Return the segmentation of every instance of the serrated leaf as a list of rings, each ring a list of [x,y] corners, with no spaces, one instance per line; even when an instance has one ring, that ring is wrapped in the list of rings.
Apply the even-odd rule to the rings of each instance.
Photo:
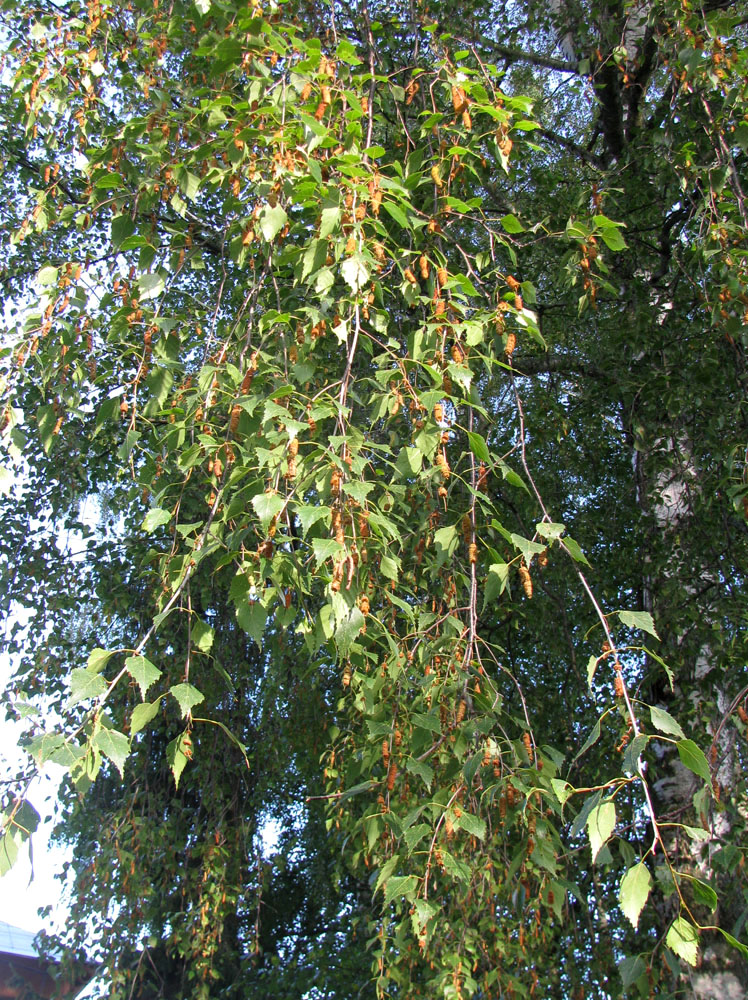
[[[341,273],[343,278],[354,293],[358,292],[368,283],[370,275],[366,265],[365,259],[357,254],[355,254],[345,260],[341,266]]]
[[[594,655],[590,655],[587,666],[587,672],[588,686],[591,690],[594,677],[598,663],[598,657]]]
[[[627,989],[635,983],[646,974],[647,964],[641,956],[628,956],[619,963],[618,968],[621,978],[623,986]]]
[[[441,722],[438,715],[418,713],[414,713],[411,718],[413,725],[419,728],[428,730],[441,735]]]
[[[165,285],[164,278],[158,273],[148,273],[141,276],[138,281],[139,289],[139,293],[138,297],[140,301],[146,301],[157,297],[163,292]]]
[[[318,565],[322,565],[329,557],[339,555],[343,550],[343,546],[335,538],[314,538],[312,544],[315,559]]]
[[[684,766],[700,777],[711,786],[711,776],[708,763],[703,751],[699,748],[695,742],[689,739],[682,739],[677,744],[678,751],[681,762]]]
[[[192,708],[204,700],[204,696],[199,690],[189,683],[181,683],[170,687],[169,692],[177,701],[180,707],[183,717],[188,715]]]
[[[283,228],[288,220],[288,215],[279,204],[274,207],[266,206],[262,214],[260,222],[260,228],[263,236],[269,243],[273,240]]]
[[[86,670],[91,673],[99,673],[104,667],[114,652],[105,650],[99,647],[95,647],[90,653],[88,657]]]
[[[181,776],[188,761],[192,759],[193,754],[192,749],[192,741],[189,732],[186,731],[168,744],[166,750],[166,757],[173,774],[175,782],[175,786],[178,787]]]
[[[490,454],[485,440],[482,435],[475,432],[466,432],[471,451],[478,460],[486,463],[490,462]]]
[[[576,540],[567,535],[563,540],[563,544],[568,552],[574,560],[590,567],[590,564]]]
[[[98,673],[79,668],[73,670],[71,674],[71,693],[67,703],[68,708],[72,707],[82,701],[97,698],[107,690],[106,680]]]
[[[195,619],[192,624],[191,633],[191,640],[193,647],[204,653],[209,652],[212,647],[214,639],[214,629],[199,619]]]
[[[425,823],[421,823],[409,828],[404,835],[404,839],[408,849],[408,853],[411,854],[415,848],[423,839],[426,835],[431,833],[432,829],[430,825]]]
[[[666,711],[655,706],[650,706],[650,714],[652,725],[661,732],[675,736],[681,740],[686,737],[679,723]]]
[[[600,720],[598,720],[593,727],[579,752],[577,754],[574,759],[574,762],[585,753],[589,748],[595,744],[600,737],[601,733],[601,729]]]
[[[456,825],[467,832],[467,833],[476,837],[480,840],[485,840],[487,829],[485,821],[481,818],[469,813],[462,813],[458,819]]]
[[[100,751],[115,765],[122,777],[125,762],[130,753],[130,741],[126,735],[116,730],[108,729],[100,729],[95,738],[95,742]]]
[[[730,945],[740,951],[746,959],[748,957],[748,946],[747,946],[739,941],[732,935],[721,928],[717,928]]]
[[[406,764],[406,769],[411,773],[415,774],[423,780],[427,788],[430,789],[434,776],[434,771],[432,767],[424,761],[419,761],[415,759],[409,759]]]
[[[396,898],[403,898],[410,903],[413,899],[418,883],[417,876],[411,875],[407,876],[392,876],[387,881],[384,890],[384,896],[383,905],[386,906]]]
[[[160,705],[160,698],[153,703],[145,702],[136,706],[132,712],[130,724],[130,734],[134,735],[142,730],[155,718],[158,713]]]
[[[0,878],[13,868],[18,858],[19,846],[17,841],[11,829],[7,829],[0,838]]]
[[[386,861],[380,870],[374,888],[374,893],[378,892],[385,884],[391,875],[395,870],[400,861],[399,855],[395,854]]]
[[[327,508],[320,506],[307,505],[296,508],[295,514],[298,518],[301,525],[302,535],[306,536],[312,526],[319,520],[327,517],[328,513]]]
[[[40,269],[37,275],[37,281],[42,286],[56,285],[59,273],[57,268],[48,264]]]
[[[142,523],[143,530],[149,533],[153,531],[160,526],[168,523],[171,519],[172,514],[168,511],[160,508],[152,508],[146,515]]]
[[[615,828],[616,818],[615,804],[609,800],[594,807],[588,816],[586,824],[592,853],[592,859],[594,863],[600,850],[610,837]]]
[[[257,646],[261,649],[268,615],[267,609],[258,601],[246,601],[238,605],[236,609],[236,617],[241,628],[256,642]]]
[[[696,877],[688,876],[689,882],[693,890],[694,897],[696,902],[707,907],[713,911],[717,908],[718,898],[716,891],[709,885]]]
[[[338,621],[334,633],[334,640],[341,658],[347,656],[351,646],[360,633],[365,621],[364,616],[358,607],[354,607],[350,610],[349,614]]]
[[[600,230],[600,236],[610,250],[616,252],[625,249],[627,245],[619,229],[615,228],[608,228]]]
[[[619,891],[619,899],[622,911],[633,927],[637,930],[639,917],[650,893],[652,882],[651,874],[644,863],[640,862],[632,867],[624,874]]]
[[[524,232],[524,228],[518,218],[513,214],[507,214],[499,220],[505,232],[512,234],[516,234]]]
[[[563,806],[570,796],[574,791],[574,788],[566,781],[557,778],[553,778],[550,783],[553,791],[560,804]]]
[[[147,692],[150,687],[161,675],[162,671],[142,655],[128,657],[125,661],[125,668],[131,676],[137,683],[141,692],[141,696],[144,700]]]
[[[267,532],[270,523],[283,509],[285,505],[285,501],[278,493],[261,493],[256,495],[252,499],[252,505],[261,523],[263,532]]]
[[[642,630],[659,639],[651,614],[648,612],[634,612],[625,610],[617,612],[620,620],[623,625],[633,628]]]
[[[677,955],[690,965],[695,966],[698,960],[698,933],[695,927],[682,917],[678,917],[669,929],[666,939],[667,946]]]

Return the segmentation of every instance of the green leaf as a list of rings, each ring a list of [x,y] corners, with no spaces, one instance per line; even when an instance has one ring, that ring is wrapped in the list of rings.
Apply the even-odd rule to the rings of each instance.
[[[355,294],[358,292],[369,282],[370,273],[366,264],[365,258],[358,254],[355,254],[345,260],[341,266],[341,273],[344,280]]]
[[[574,790],[573,786],[566,781],[557,778],[553,778],[550,783],[553,791],[560,804],[563,806],[570,796],[573,794]]]
[[[629,627],[642,630],[659,639],[651,614],[647,612],[618,611],[618,616],[623,625]]]
[[[458,536],[456,526],[452,525],[438,529],[434,534],[434,542],[439,564],[440,564],[450,557],[456,548],[458,543]]]
[[[575,761],[585,753],[591,746],[595,744],[600,737],[601,733],[601,727],[600,720],[598,720],[591,731],[582,747],[573,760]]]
[[[639,917],[651,890],[652,880],[649,870],[644,863],[640,862],[628,870],[623,877],[619,891],[619,899],[622,911],[633,927],[637,930]]]
[[[431,826],[425,823],[421,823],[409,828],[405,833],[404,838],[409,854],[411,854],[417,845],[422,841],[424,837],[432,832]]]
[[[628,956],[619,963],[618,967],[624,989],[628,989],[644,976],[646,976],[647,964],[641,956]]]
[[[327,508],[322,506],[307,505],[298,507],[295,512],[300,522],[303,536],[307,535],[310,529],[315,523],[321,519],[326,519],[329,515]]]
[[[191,633],[191,639],[193,647],[204,653],[209,652],[212,647],[214,639],[214,629],[199,619],[195,619],[192,624]]]
[[[551,540],[555,540],[560,538],[565,530],[565,525],[561,523],[547,522],[540,522],[535,525],[537,534],[546,539]]]
[[[693,876],[684,876],[687,877],[692,888],[694,896],[696,902],[707,907],[713,912],[718,904],[718,897],[716,892],[711,886],[699,879]]]
[[[478,460],[486,463],[490,462],[490,454],[485,440],[482,435],[475,432],[467,431],[467,435],[471,451]]]
[[[0,838],[0,878],[13,868],[18,858],[19,848],[18,842],[12,829],[6,829]]]
[[[194,706],[200,703],[204,700],[204,696],[199,690],[189,683],[181,683],[170,687],[169,692],[177,701],[183,716],[186,717]]]
[[[168,744],[166,750],[166,757],[173,774],[175,782],[175,786],[178,788],[179,782],[184,769],[188,761],[192,759],[193,753],[191,736],[187,730]]]
[[[142,655],[128,657],[125,662],[125,668],[131,676],[138,684],[141,692],[141,697],[145,700],[146,693],[150,687],[161,675],[162,671]]]
[[[260,229],[266,241],[271,242],[285,226],[289,216],[279,204],[274,207],[266,206],[261,216],[260,223]]]
[[[486,822],[481,818],[469,813],[462,813],[457,820],[456,825],[467,832],[467,833],[476,837],[480,840],[485,840],[487,829]]]
[[[390,200],[384,199],[381,206],[403,229],[411,229],[412,227],[407,217],[401,208],[397,204]]]
[[[518,218],[513,214],[507,214],[499,220],[505,232],[512,234],[516,234],[524,232],[524,228]]]
[[[730,945],[740,951],[745,958],[748,959],[748,946],[747,946],[739,941],[731,934],[719,927],[717,928]]]
[[[146,532],[151,533],[158,527],[168,523],[171,519],[172,514],[168,511],[160,508],[153,508],[145,516],[142,527]]]
[[[383,905],[386,906],[398,897],[412,903],[418,883],[417,877],[413,875],[406,876],[393,876],[387,879],[384,889],[384,896]]]
[[[576,540],[567,535],[563,540],[563,545],[574,560],[590,567],[590,564]]]
[[[600,236],[611,251],[617,252],[626,249],[626,243],[619,229],[615,228],[608,228],[600,230]]]
[[[666,939],[667,946],[677,955],[692,966],[696,966],[698,959],[698,933],[696,928],[683,917],[678,917],[673,923],[668,932]]]
[[[344,617],[337,622],[334,634],[334,640],[340,656],[343,657],[347,656],[351,646],[360,633],[365,621],[364,616],[358,607],[353,606],[348,615]]]
[[[163,292],[165,285],[164,278],[158,273],[149,273],[141,276],[139,280],[139,297],[140,301],[146,301],[157,297]]]
[[[104,667],[114,652],[105,650],[99,647],[95,647],[90,653],[88,657],[86,670],[91,673],[99,673]]]
[[[285,499],[276,493],[261,493],[256,495],[252,499],[252,505],[261,523],[262,530],[266,533],[271,521],[280,514],[285,505]]]
[[[420,728],[428,730],[435,733],[440,734],[442,729],[439,716],[434,714],[414,713],[411,718],[413,725]]]
[[[661,732],[675,736],[679,739],[686,738],[679,723],[666,711],[651,705],[650,710],[650,714],[652,725]]]
[[[592,854],[593,863],[600,850],[610,837],[614,830],[616,822],[616,812],[614,802],[606,801],[593,808],[588,817],[586,823]]]
[[[237,621],[242,628],[256,643],[261,650],[268,614],[267,608],[258,601],[246,601],[237,605],[236,612]]]
[[[677,744],[678,751],[681,763],[711,786],[711,776],[709,766],[706,758],[702,750],[698,747],[696,743],[689,739],[682,739]]]
[[[107,689],[107,682],[99,673],[90,671],[86,669],[74,669],[71,674],[71,693],[67,703],[68,709],[82,701],[99,698]]]
[[[132,712],[130,724],[130,734],[134,735],[143,729],[155,718],[158,713],[160,705],[160,698],[151,703],[145,702],[135,706]]]
[[[37,281],[42,286],[48,286],[57,284],[59,273],[58,268],[48,265],[40,269],[37,275]]]
[[[594,655],[590,655],[587,666],[587,676],[589,689],[592,690],[592,684],[598,663],[598,657]]]
[[[126,735],[116,730],[101,728],[95,738],[96,745],[107,758],[113,762],[122,777],[125,762],[130,753],[130,741]]]
[[[404,477],[408,478],[419,474],[422,468],[423,456],[419,449],[415,447],[403,447],[400,451],[396,462],[395,467]]]

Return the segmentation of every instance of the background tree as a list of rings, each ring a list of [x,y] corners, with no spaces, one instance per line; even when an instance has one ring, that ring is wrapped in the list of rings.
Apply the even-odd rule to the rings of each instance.
[[[61,834],[73,842],[77,899],[68,943],[73,956],[93,931],[118,996],[243,996],[260,985],[275,996],[736,996],[745,991],[744,764],[745,368],[745,5],[605,4],[341,5],[91,4],[5,8],[4,223],[9,232],[3,438],[9,449],[2,544],[18,684],[8,701],[31,718],[30,761],[70,767]],[[4,865],[35,824],[32,808],[15,792],[5,809]],[[40,697],[59,722],[44,733],[30,714]],[[84,499],[101,511],[98,526],[80,515]],[[58,541],[61,528],[74,532],[75,556]],[[275,849],[262,836],[270,821],[281,831]]]

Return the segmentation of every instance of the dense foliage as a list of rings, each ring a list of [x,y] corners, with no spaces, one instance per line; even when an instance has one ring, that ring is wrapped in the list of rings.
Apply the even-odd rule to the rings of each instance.
[[[745,747],[746,447],[748,51],[746,3],[490,2],[235,3],[231,0],[72,0],[68,3],[3,4],[2,155],[5,329],[2,358],[3,521],[0,556],[7,607],[7,648],[19,666],[7,707],[28,718],[29,767],[5,796],[0,870],[9,866],[37,821],[26,791],[37,768],[49,760],[67,767],[60,835],[74,846],[69,958],[97,954],[113,997],[479,997],[741,996],[748,987]]]

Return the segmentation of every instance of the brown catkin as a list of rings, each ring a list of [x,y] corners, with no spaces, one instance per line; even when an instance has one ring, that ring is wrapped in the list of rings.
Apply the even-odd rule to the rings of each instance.
[[[616,697],[620,698],[624,698],[624,686],[622,677],[620,672],[616,671],[614,678],[614,689]]]
[[[440,267],[437,271],[437,278],[438,284],[440,288],[444,286],[447,282],[449,277],[447,269],[444,267]]]
[[[468,552],[469,558],[469,563],[473,564],[477,563],[478,559],[478,547],[476,543],[470,543]]]
[[[423,280],[427,280],[429,276],[429,263],[428,258],[424,255],[419,256],[419,267],[421,276]]]
[[[389,792],[393,791],[398,771],[395,761],[393,759],[389,766],[387,777],[387,788]]]
[[[343,686],[347,688],[351,682],[351,676],[352,674],[350,664],[346,664],[343,672],[342,681]]]
[[[404,270],[404,276],[408,282],[413,285],[417,285],[418,283],[417,279],[414,273],[409,267]]]
[[[464,719],[466,713],[467,705],[464,698],[460,700],[457,710],[456,717],[456,724],[459,725]]]
[[[527,731],[522,736],[522,740],[530,761],[532,764],[534,760],[534,756],[532,743],[530,735]]]
[[[533,595],[533,586],[529,568],[522,562],[519,567],[518,571],[525,596],[529,599],[531,599]]]
[[[437,423],[441,423],[444,418],[444,414],[443,405],[440,401],[434,404],[433,415],[434,419]]]
[[[233,436],[236,434],[238,428],[241,411],[241,407],[237,404],[232,407],[230,421],[230,432]]]
[[[516,332],[510,331],[506,337],[506,343],[504,351],[506,358],[510,360],[511,359],[516,347],[517,341]]]

